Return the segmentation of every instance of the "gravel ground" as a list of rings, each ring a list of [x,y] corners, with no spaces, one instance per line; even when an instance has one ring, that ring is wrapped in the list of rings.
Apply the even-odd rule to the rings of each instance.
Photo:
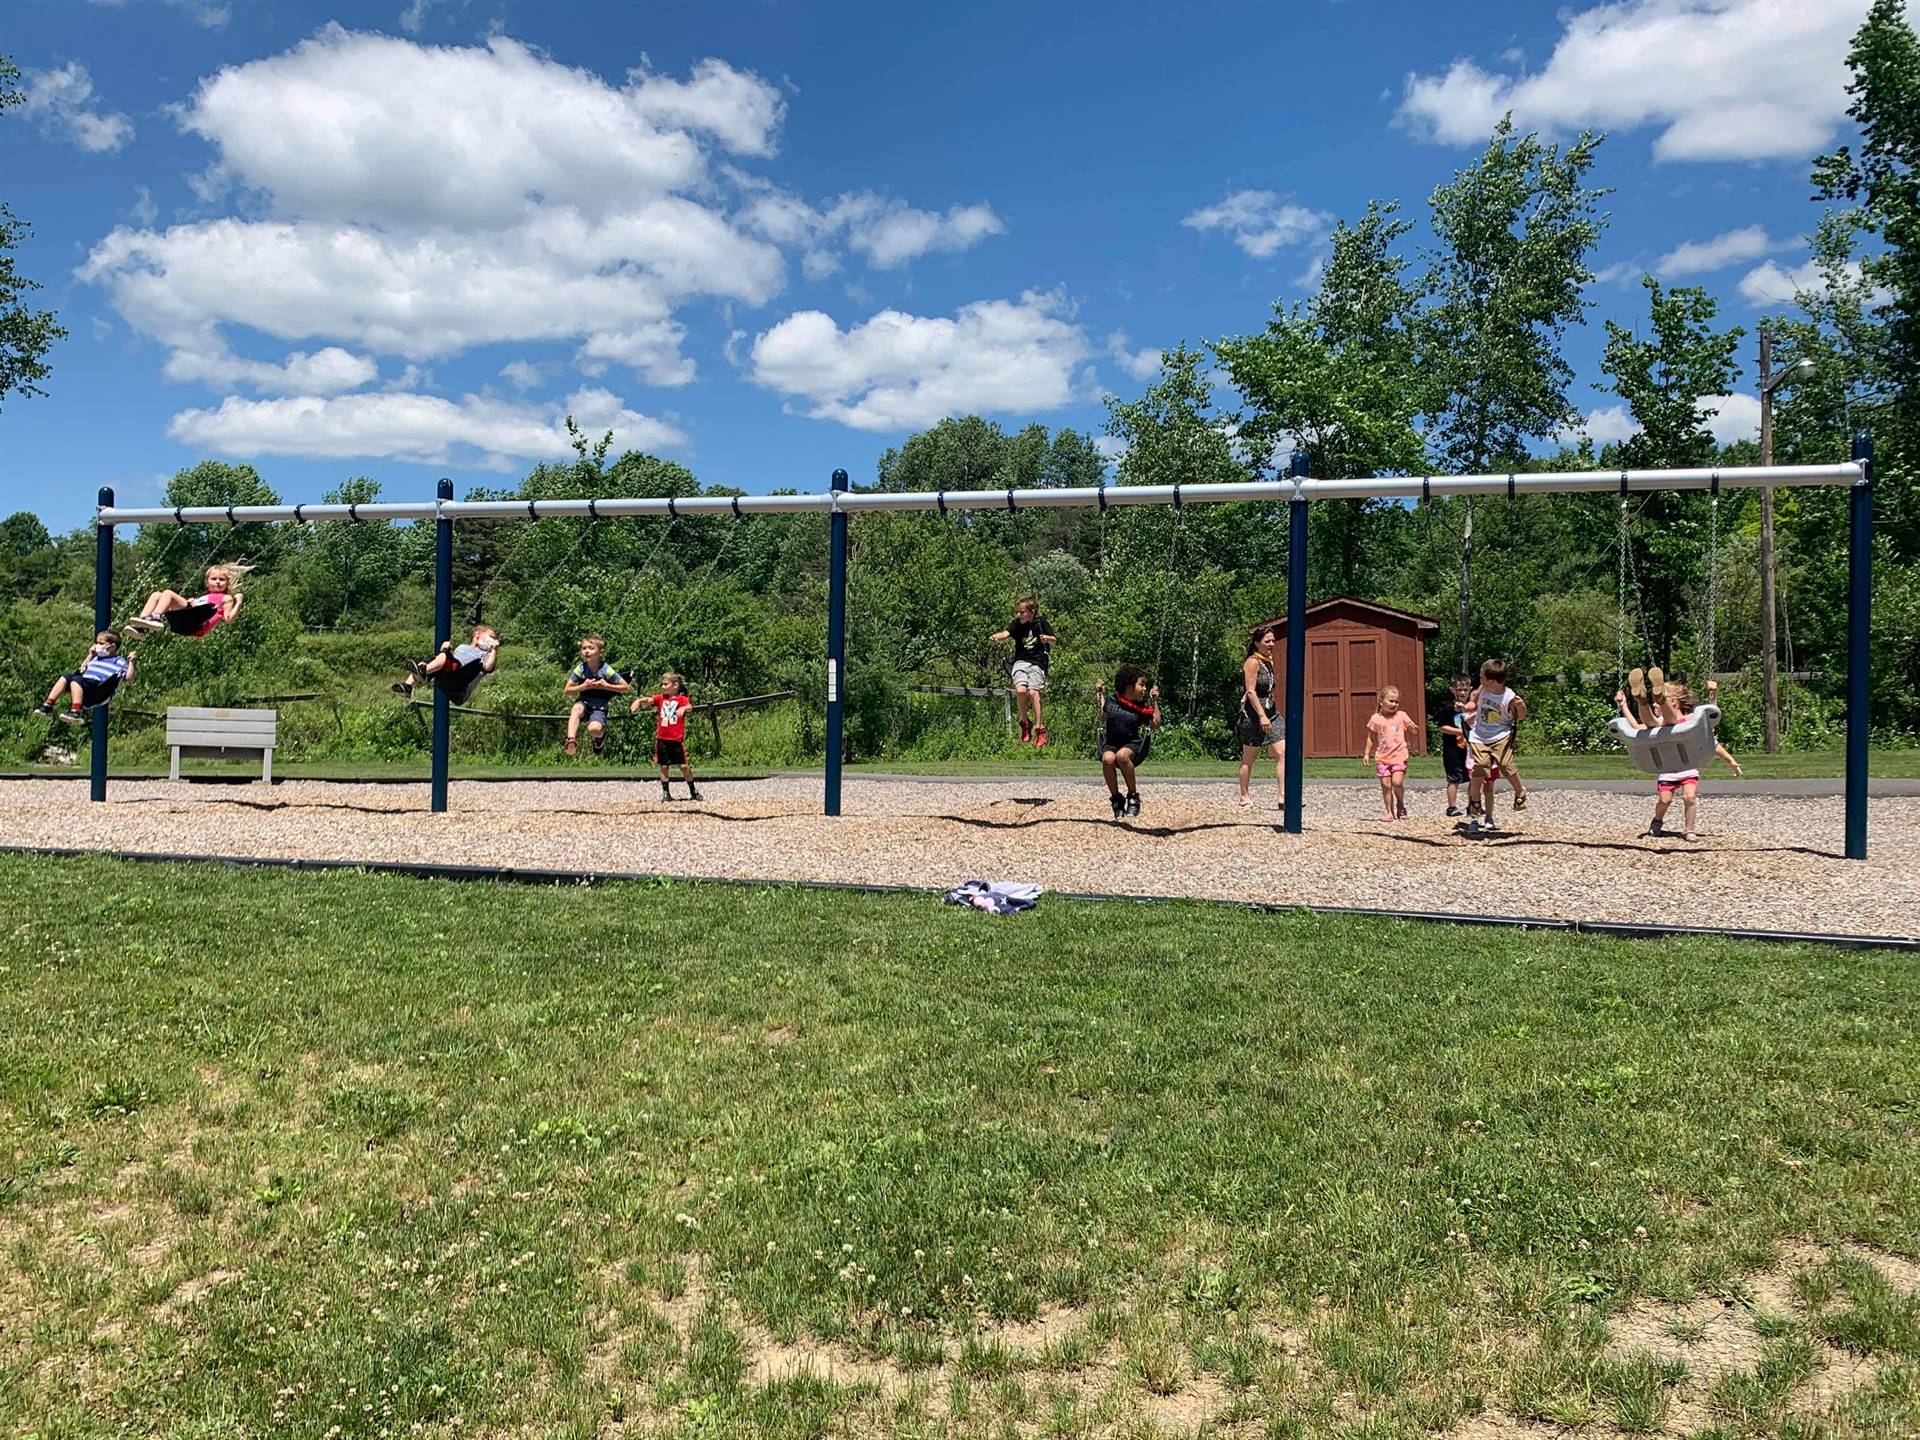
[[[1458,837],[1433,791],[1411,793],[1412,819],[1388,825],[1375,818],[1376,796],[1353,786],[1308,783],[1305,835],[1286,837],[1274,810],[1238,810],[1232,784],[1145,787],[1142,817],[1114,824],[1100,783],[1018,779],[1001,786],[847,779],[843,818],[821,817],[819,780],[794,778],[710,785],[705,802],[663,804],[651,779],[601,785],[455,782],[448,816],[427,814],[427,788],[296,781],[269,787],[116,781],[107,806],[87,805],[85,782],[0,781],[0,844],[277,857],[418,861],[941,886],[969,878],[1028,880],[1055,889],[1579,919],[1913,936],[1920,926],[1920,798],[1872,801],[1870,862],[1840,859],[1843,808],[1839,799],[1703,794],[1701,842],[1640,839],[1651,800],[1566,788],[1540,792],[1497,840]]]

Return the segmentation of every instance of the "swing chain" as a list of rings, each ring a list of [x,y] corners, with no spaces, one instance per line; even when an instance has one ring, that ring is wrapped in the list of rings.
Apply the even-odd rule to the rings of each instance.
[[[1720,477],[1717,468],[1712,474],[1710,494],[1710,522],[1707,591],[1707,611],[1704,632],[1704,661],[1705,679],[1712,680],[1716,662],[1717,560],[1720,496]]]

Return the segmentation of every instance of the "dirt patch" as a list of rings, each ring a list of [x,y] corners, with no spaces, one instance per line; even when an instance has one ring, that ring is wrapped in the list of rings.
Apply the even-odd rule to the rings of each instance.
[[[1045,1307],[1031,1320],[987,1328],[983,1337],[998,1341],[1019,1357],[1036,1361],[1065,1345],[1086,1323],[1089,1311],[1068,1307]]]
[[[801,1037],[798,1029],[789,1025],[781,1025],[766,1032],[762,1038],[762,1043],[769,1047],[778,1047],[790,1044]]]
[[[239,1272],[223,1269],[216,1269],[181,1282],[155,1310],[156,1317],[163,1320],[176,1320],[181,1312],[201,1302],[212,1290],[239,1277]]]

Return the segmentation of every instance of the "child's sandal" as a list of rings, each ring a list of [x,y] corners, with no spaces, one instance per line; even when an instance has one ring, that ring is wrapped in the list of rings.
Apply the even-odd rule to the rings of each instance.
[[[1636,667],[1630,671],[1627,678],[1628,691],[1635,699],[1643,699],[1647,698],[1646,681],[1646,673],[1642,668]]]

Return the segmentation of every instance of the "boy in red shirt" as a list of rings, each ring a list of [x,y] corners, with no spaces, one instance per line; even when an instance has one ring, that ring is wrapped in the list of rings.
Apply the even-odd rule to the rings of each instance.
[[[671,791],[669,770],[676,763],[688,785],[689,799],[700,800],[685,748],[686,718],[692,707],[684,691],[682,678],[676,671],[662,674],[660,693],[634,699],[629,709],[636,713],[644,705],[651,705],[658,713],[653,757],[659,769],[663,800],[671,801],[675,798]]]

